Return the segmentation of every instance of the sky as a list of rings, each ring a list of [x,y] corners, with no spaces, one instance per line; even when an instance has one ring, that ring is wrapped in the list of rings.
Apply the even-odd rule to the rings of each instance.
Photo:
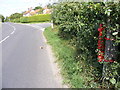
[[[27,8],[33,7],[33,8],[40,5],[44,6],[49,3],[52,3],[54,1],[50,0],[0,0],[0,14],[1,14],[6,17],[7,16],[9,16],[13,13],[17,13],[15,12],[19,13],[23,12],[27,10],[29,9]]]

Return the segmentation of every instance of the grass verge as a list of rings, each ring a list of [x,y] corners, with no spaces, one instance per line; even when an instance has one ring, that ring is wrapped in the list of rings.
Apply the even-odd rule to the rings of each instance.
[[[26,21],[26,23],[18,22],[14,22],[12,23],[24,24],[34,24],[45,23],[52,23],[49,21],[45,21],[43,22],[31,22],[27,23]]]
[[[70,43],[66,40],[61,40],[63,39],[59,38],[58,33],[58,31],[56,27],[53,31],[51,28],[52,27],[49,27],[45,29],[44,34],[47,40],[48,44],[50,44],[52,46],[53,52],[54,52],[57,59],[56,61],[57,61],[61,69],[61,73],[64,79],[64,83],[67,84],[69,84],[69,87],[76,88],[82,88],[84,87],[85,89],[84,82],[84,74],[78,73],[82,71],[81,70],[80,66],[81,66],[79,61],[75,60],[75,48],[68,44]]]
[[[56,61],[60,67],[61,69],[61,73],[63,77],[64,82],[66,85],[67,83],[70,88],[102,88],[102,84],[100,80],[99,80],[101,75],[100,71],[93,66],[91,65],[90,67],[86,61],[84,60],[82,60],[78,57],[75,56],[77,55],[75,47],[70,44],[71,42],[68,40],[64,40],[60,38],[58,34],[58,30],[56,26],[53,30],[51,27],[49,27],[45,29],[44,34],[47,40],[48,44],[50,44],[52,46],[53,52],[54,52],[57,59]],[[118,88],[119,84],[119,82],[117,85]],[[98,75],[96,74],[93,73],[98,73]],[[99,64],[94,64],[97,65]]]
[[[26,24],[36,24],[39,23],[37,24],[42,23],[51,23],[49,21],[46,21],[42,22],[35,22],[23,23]]]

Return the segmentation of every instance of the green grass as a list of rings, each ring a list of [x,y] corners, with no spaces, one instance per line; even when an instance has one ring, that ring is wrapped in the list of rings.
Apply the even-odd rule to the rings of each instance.
[[[75,47],[71,45],[69,40],[64,40],[60,38],[58,34],[58,30],[56,26],[54,29],[51,29],[51,27],[49,27],[45,29],[44,34],[47,40],[48,44],[50,44],[52,46],[53,52],[54,52],[57,59],[56,61],[59,65],[61,69],[61,73],[63,77],[64,82],[66,85],[67,83],[70,88],[101,88],[102,84],[100,81],[100,76],[101,74],[97,70],[99,69],[97,69],[93,66],[88,65],[85,60],[81,60],[81,58],[75,56],[77,55]],[[98,75],[94,75],[94,73],[98,73]],[[97,64],[96,64],[94,65],[99,65]]]
[[[35,15],[27,17],[21,17],[20,20],[21,23],[27,23],[40,22],[47,22],[45,21],[49,22],[51,19],[51,14],[38,14],[40,15]]]
[[[51,14],[39,14],[37,15],[29,16],[18,18],[11,20],[11,22],[22,23],[29,23],[27,24],[36,23],[41,23],[50,22],[51,20]]]
[[[83,88],[84,86],[84,81],[85,83],[84,78],[85,80],[84,76],[85,78],[84,74],[80,73],[82,69],[81,70],[80,66],[81,68],[80,61],[77,61],[75,58],[75,48],[69,45],[69,42],[67,40],[63,40],[59,38],[58,33],[57,27],[56,29],[52,30],[50,26],[49,28],[47,28],[45,29],[44,34],[47,40],[48,44],[50,44],[52,46],[53,52],[54,52],[56,57],[57,57],[57,60],[56,60],[58,63],[61,69],[61,73],[64,79],[64,83],[69,84],[70,87],[75,88]]]
[[[31,24],[42,23],[50,23],[50,21],[45,21],[41,22],[34,22],[24,23],[27,24]]]
[[[52,23],[50,22],[47,21],[43,22],[31,22],[27,23],[15,22],[13,23],[24,24],[34,24],[45,23]]]

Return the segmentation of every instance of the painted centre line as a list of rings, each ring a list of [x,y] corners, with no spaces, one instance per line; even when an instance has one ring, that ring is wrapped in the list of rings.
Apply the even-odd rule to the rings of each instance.
[[[5,23],[6,24],[12,27],[13,29],[14,30],[10,33],[11,35],[15,33],[16,28],[13,26],[9,24]],[[0,43],[1,43],[8,39],[10,36],[5,37],[2,41],[1,39]]]
[[[11,36],[8,36],[6,37],[2,40],[0,42],[1,43],[10,37]]]
[[[10,33],[13,34],[16,32],[14,31],[12,32]]]

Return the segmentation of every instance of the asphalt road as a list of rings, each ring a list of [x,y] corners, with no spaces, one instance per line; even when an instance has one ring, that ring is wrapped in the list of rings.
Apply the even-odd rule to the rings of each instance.
[[[0,42],[1,45],[2,43],[2,88],[60,88],[61,86],[55,78],[53,74],[52,67],[50,63],[50,61],[48,53],[46,49],[46,44],[44,41],[44,39],[42,33],[43,28],[50,26],[50,23],[38,24],[25,25],[21,24],[7,23],[3,23],[2,26],[2,39]],[[43,47],[43,49],[40,48]]]

